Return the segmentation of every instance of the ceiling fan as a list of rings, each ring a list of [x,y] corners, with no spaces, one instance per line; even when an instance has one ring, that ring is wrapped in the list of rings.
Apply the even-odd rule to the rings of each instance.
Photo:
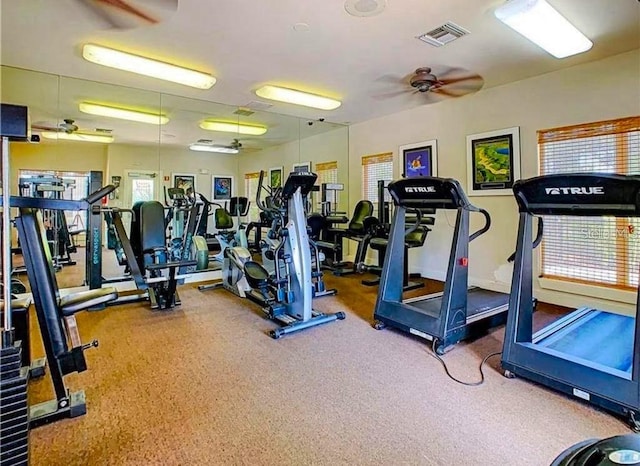
[[[158,24],[174,14],[178,7],[178,0],[76,0],[85,6],[85,11],[90,11],[110,27],[117,29],[129,29],[138,27]]]
[[[418,95],[429,103],[436,102],[448,98],[454,98],[476,92],[482,88],[484,81],[480,75],[472,73],[462,68],[448,67],[434,71],[431,67],[421,67],[405,77],[385,76],[376,80],[405,85],[403,89],[383,94],[374,95],[373,97],[379,99],[387,99],[402,95]]]
[[[111,134],[113,130],[104,128],[96,128],[93,130],[84,129],[80,129],[73,119],[63,119],[63,122],[56,125],[36,124],[32,124],[31,128],[35,130],[54,132],[71,134],[71,133],[94,134]]]
[[[34,124],[30,127],[37,130],[59,132],[64,132],[69,134],[75,132],[79,130],[78,126],[74,124],[74,119],[64,119],[63,122],[57,125],[44,125]]]
[[[213,152],[228,153],[251,152],[259,150],[255,148],[246,148],[238,139],[234,138],[230,144],[219,144],[209,139],[200,139],[195,143],[190,145],[191,150]]]
[[[32,124],[31,129],[39,131],[41,137],[49,139],[64,139],[81,140],[96,142],[113,142],[113,130],[104,128],[95,128],[94,130],[80,129],[73,119],[64,119],[63,122],[57,125],[53,124]]]

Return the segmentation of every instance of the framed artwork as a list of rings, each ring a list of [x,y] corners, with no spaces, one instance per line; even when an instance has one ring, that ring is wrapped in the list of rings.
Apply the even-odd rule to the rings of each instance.
[[[468,187],[466,192],[470,195],[512,195],[512,187],[515,181],[520,178],[520,150],[519,127],[514,127],[467,136],[467,158],[468,172],[467,179]]]
[[[273,188],[283,187],[283,167],[273,167],[269,169],[269,187]]]
[[[293,164],[293,172],[312,172],[312,162],[308,161],[310,162],[301,162]]]
[[[196,187],[195,183],[196,179],[196,175],[192,174],[176,173],[172,173],[172,187],[177,188],[183,188],[186,195],[192,194],[196,191]]]
[[[410,178],[420,176],[437,176],[437,147],[436,140],[430,140],[399,146],[399,159],[402,163],[400,172],[402,177]]]
[[[211,196],[213,200],[227,200],[231,198],[233,194],[233,177],[226,175],[212,175],[212,196]]]

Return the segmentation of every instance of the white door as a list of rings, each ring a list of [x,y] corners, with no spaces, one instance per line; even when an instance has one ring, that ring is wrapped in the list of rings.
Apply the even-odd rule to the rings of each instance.
[[[121,207],[130,210],[135,203],[140,201],[157,200],[161,202],[162,182],[162,172],[158,171],[134,170],[126,170],[124,180],[124,205]],[[131,215],[123,215],[123,223],[128,233],[130,230]]]

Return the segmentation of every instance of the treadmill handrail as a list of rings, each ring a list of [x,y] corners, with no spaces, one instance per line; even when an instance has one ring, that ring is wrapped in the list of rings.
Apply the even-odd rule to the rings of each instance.
[[[478,208],[470,204],[468,205],[474,208],[470,208],[467,210],[478,212],[482,214],[485,218],[485,222],[484,226],[472,234],[471,234],[469,238],[469,243],[475,239],[483,234],[489,230],[491,226],[491,219],[490,214],[486,210],[482,208]]]
[[[532,244],[533,249],[537,248],[537,246],[541,243],[543,236],[543,218],[541,217],[537,217],[538,221],[537,230],[536,236]],[[516,254],[515,250],[512,254],[507,260],[508,263],[514,262]]]

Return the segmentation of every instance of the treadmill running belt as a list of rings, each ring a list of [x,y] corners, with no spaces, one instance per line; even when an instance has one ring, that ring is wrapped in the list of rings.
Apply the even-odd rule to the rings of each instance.
[[[589,314],[537,343],[548,348],[625,372],[630,373],[632,368],[635,324],[635,318],[596,310],[592,310]],[[560,331],[562,336],[558,337]]]

